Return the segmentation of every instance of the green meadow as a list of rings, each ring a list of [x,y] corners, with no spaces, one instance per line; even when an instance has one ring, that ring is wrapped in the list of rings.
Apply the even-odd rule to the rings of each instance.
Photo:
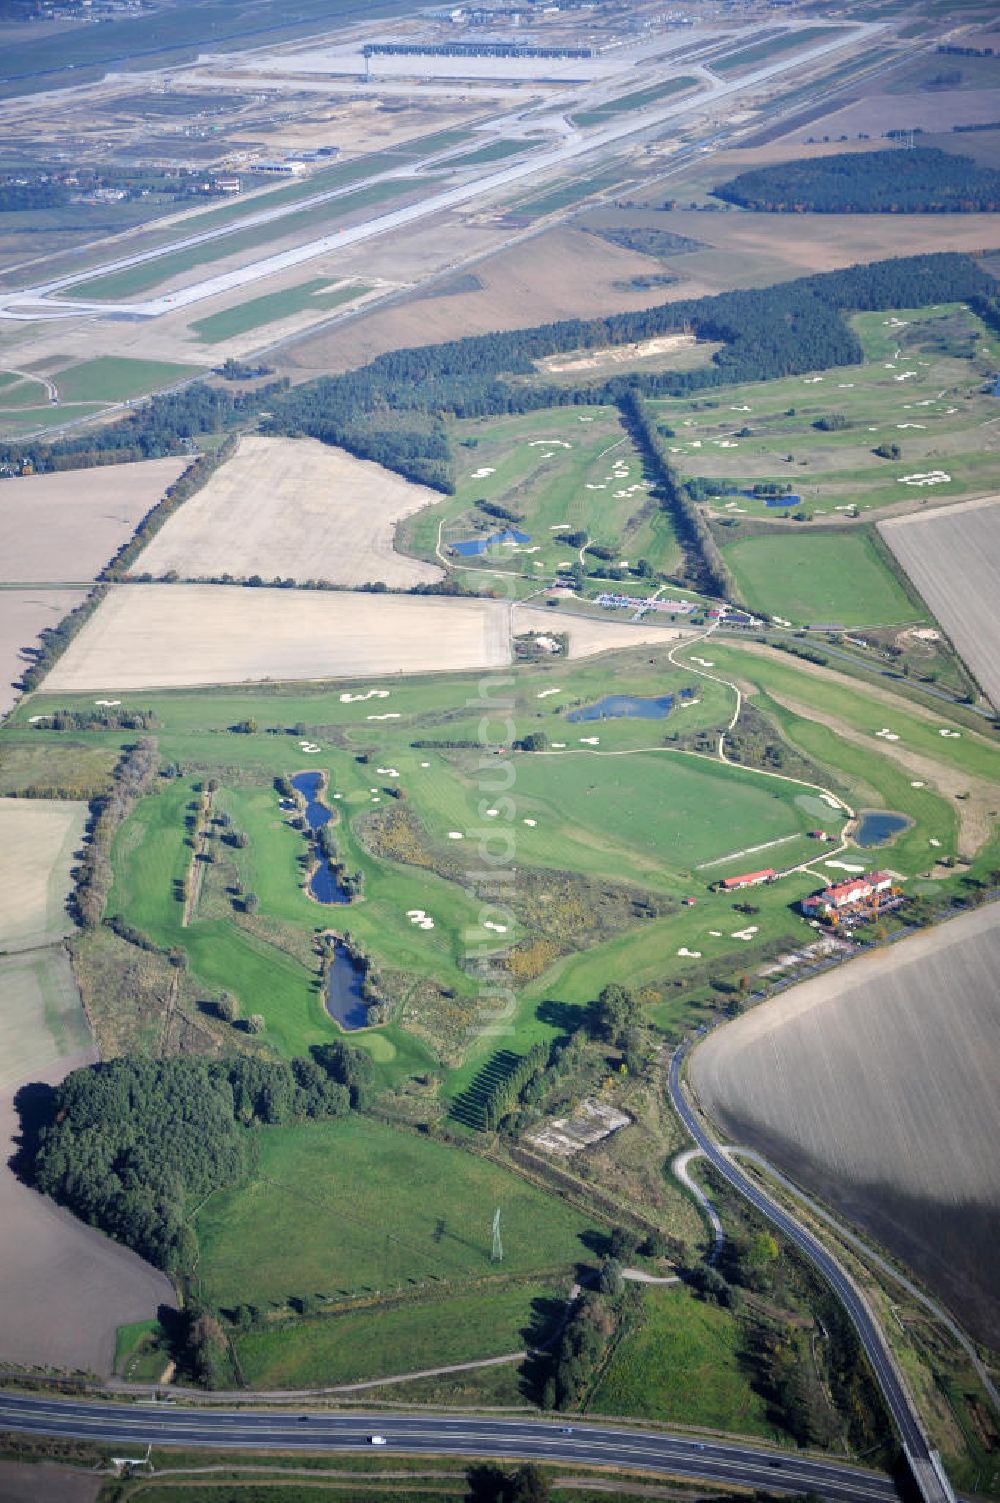
[[[222,1307],[244,1302],[281,1305],[305,1295],[332,1298],[422,1287],[433,1290],[497,1272],[492,1260],[492,1222],[498,1207],[502,1214],[504,1275],[567,1272],[588,1253],[583,1237],[596,1226],[591,1219],[492,1162],[374,1120],[352,1117],[261,1132],[259,1166],[248,1183],[214,1195],[196,1214],[195,1225],[201,1249],[198,1273],[202,1295]]]
[[[317,278],[280,291],[244,301],[193,323],[189,326],[202,342],[215,344],[265,326],[300,312],[313,310],[330,311],[363,295],[369,288],[364,284],[351,282],[331,289],[327,278]]]
[[[727,545],[723,554],[734,573],[747,604],[754,612],[786,618],[795,625],[830,624],[858,627],[920,622],[928,617],[920,599],[904,587],[884,561],[871,537],[857,529],[832,532],[770,532]]]

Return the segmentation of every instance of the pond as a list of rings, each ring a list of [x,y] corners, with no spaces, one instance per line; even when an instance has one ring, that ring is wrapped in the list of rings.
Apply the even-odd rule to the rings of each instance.
[[[451,552],[463,556],[478,556],[486,553],[489,547],[507,544],[523,544],[531,542],[531,535],[512,526],[487,536],[449,544]]]
[[[663,719],[669,716],[674,700],[673,694],[655,697],[640,697],[622,694],[609,694],[594,704],[582,707],[571,712],[567,717],[568,721],[575,723],[617,718]],[[681,697],[689,697],[692,691],[682,690]]]
[[[306,802],[305,818],[310,830],[315,831],[327,824],[332,817],[332,811],[318,799],[323,785],[323,775],[315,770],[296,774],[291,780],[293,787],[302,795]]]
[[[912,825],[912,820],[905,816],[891,811],[861,811],[859,827],[853,838],[858,846],[866,848],[879,846],[885,844],[894,836]]]
[[[368,1016],[366,1003],[363,996],[363,969],[356,964],[346,947],[338,940],[335,946],[334,955],[328,971],[325,1000],[325,1011],[347,1031],[367,1026]]]
[[[309,879],[308,890],[313,898],[324,904],[348,904],[352,896],[342,887],[335,868],[322,852],[317,841],[313,840],[311,844],[317,863]],[[310,831],[315,832],[324,827],[333,818],[332,811],[318,799],[323,783],[322,773],[309,771],[297,774],[291,780],[293,785],[306,801],[305,819]]]

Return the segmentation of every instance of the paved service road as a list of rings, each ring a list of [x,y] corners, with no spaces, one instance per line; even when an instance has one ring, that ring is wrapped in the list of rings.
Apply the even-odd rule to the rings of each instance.
[[[0,1393],[0,1428],[44,1435],[82,1437],[124,1446],[177,1445],[185,1447],[299,1449],[348,1452],[367,1449],[373,1432],[386,1437],[388,1448],[409,1454],[544,1460],[565,1464],[628,1467],[663,1475],[682,1476],[801,1495],[811,1491],[836,1503],[897,1503],[898,1495],[890,1478],[859,1469],[753,1447],[581,1423],[568,1428],[544,1422],[405,1415],[280,1414],[111,1403],[90,1403]]]
[[[718,1172],[801,1251],[826,1278],[843,1305],[857,1331],[900,1436],[925,1503],[954,1503],[954,1495],[945,1477],[940,1473],[918,1416],[881,1329],[863,1294],[833,1254],[789,1213],[767,1195],[723,1153],[718,1143],[707,1134],[688,1102],[681,1086],[681,1070],[687,1047],[681,1045],[670,1060],[669,1087],[671,1101],[693,1139]]]

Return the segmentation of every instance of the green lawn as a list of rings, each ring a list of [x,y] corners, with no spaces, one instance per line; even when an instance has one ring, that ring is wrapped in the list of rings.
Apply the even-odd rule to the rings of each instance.
[[[61,399],[68,402],[92,400],[117,401],[140,396],[204,373],[204,367],[110,356],[103,356],[74,365],[53,374]]]
[[[323,292],[330,285],[327,278],[317,278],[278,292],[251,299],[192,323],[189,327],[205,343],[216,344],[305,310],[329,311],[344,303],[354,300],[370,289],[363,283],[350,283]]]
[[[587,177],[578,176],[558,182],[539,194],[517,200],[507,205],[507,211],[520,217],[532,219],[539,218],[570,206],[605,189],[620,183],[630,170],[631,164],[623,158],[619,161]]]
[[[645,1292],[645,1317],[640,1328],[622,1342],[589,1407],[592,1412],[645,1418],[780,1439],[780,1433],[768,1422],[766,1401],[751,1388],[748,1371],[740,1364],[741,1326],[729,1311],[697,1300],[685,1289],[650,1288]]]
[[[447,1298],[357,1310],[291,1323],[240,1337],[236,1345],[240,1366],[251,1387],[268,1389],[330,1386],[517,1352],[539,1333],[538,1310],[550,1313],[569,1289],[533,1282],[502,1288],[480,1287],[473,1293],[451,1294]]]
[[[815,44],[820,38],[832,40],[837,33],[836,29],[812,27],[788,32],[745,47],[711,64],[714,71],[724,76],[734,72],[741,72],[756,64],[766,63],[778,54]]]
[[[619,96],[590,110],[575,113],[571,117],[574,124],[584,127],[603,123],[621,113],[643,109],[697,84],[698,80],[691,76],[681,76],[652,87]]]
[[[724,554],[751,609],[766,615],[780,615],[798,625],[823,623],[857,626],[912,622],[926,618],[926,610],[916,603],[881,559],[871,539],[860,531],[783,533],[748,538],[726,546]]]
[[[419,179],[394,178],[370,184],[331,200],[305,208],[290,207],[288,213],[273,221],[242,229],[202,243],[173,251],[124,269],[78,283],[66,289],[66,296],[90,299],[124,299],[150,291],[174,276],[223,259],[234,254],[267,246],[285,237],[313,227],[320,231],[355,212],[412,192],[424,185]]]
[[[491,1274],[491,1223],[498,1206],[502,1214],[505,1272],[568,1271],[588,1253],[581,1237],[593,1224],[586,1217],[502,1168],[458,1149],[355,1115],[341,1120],[261,1131],[259,1169],[249,1184],[214,1195],[194,1219],[201,1249],[198,1273],[202,1294],[224,1307],[241,1301],[284,1304],[291,1296],[333,1296],[446,1284]]]

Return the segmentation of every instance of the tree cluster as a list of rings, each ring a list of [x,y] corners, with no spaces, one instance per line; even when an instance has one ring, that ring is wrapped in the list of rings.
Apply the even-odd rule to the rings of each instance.
[[[31,1166],[36,1187],[166,1271],[181,1275],[191,1267],[198,1249],[188,1216],[191,1206],[215,1190],[238,1183],[254,1164],[256,1126],[287,1124],[297,1119],[338,1117],[367,1099],[371,1078],[371,1059],[340,1042],[316,1049],[312,1058],[287,1061],[240,1056],[217,1062],[185,1057],[162,1060],[122,1058],[74,1071],[50,1093]]]
[[[837,154],[825,157],[794,160],[754,168],[713,189],[714,196],[749,209],[770,212],[862,213],[930,213],[995,211],[1000,205],[1000,171],[979,164],[971,158],[920,145],[912,149]]]

